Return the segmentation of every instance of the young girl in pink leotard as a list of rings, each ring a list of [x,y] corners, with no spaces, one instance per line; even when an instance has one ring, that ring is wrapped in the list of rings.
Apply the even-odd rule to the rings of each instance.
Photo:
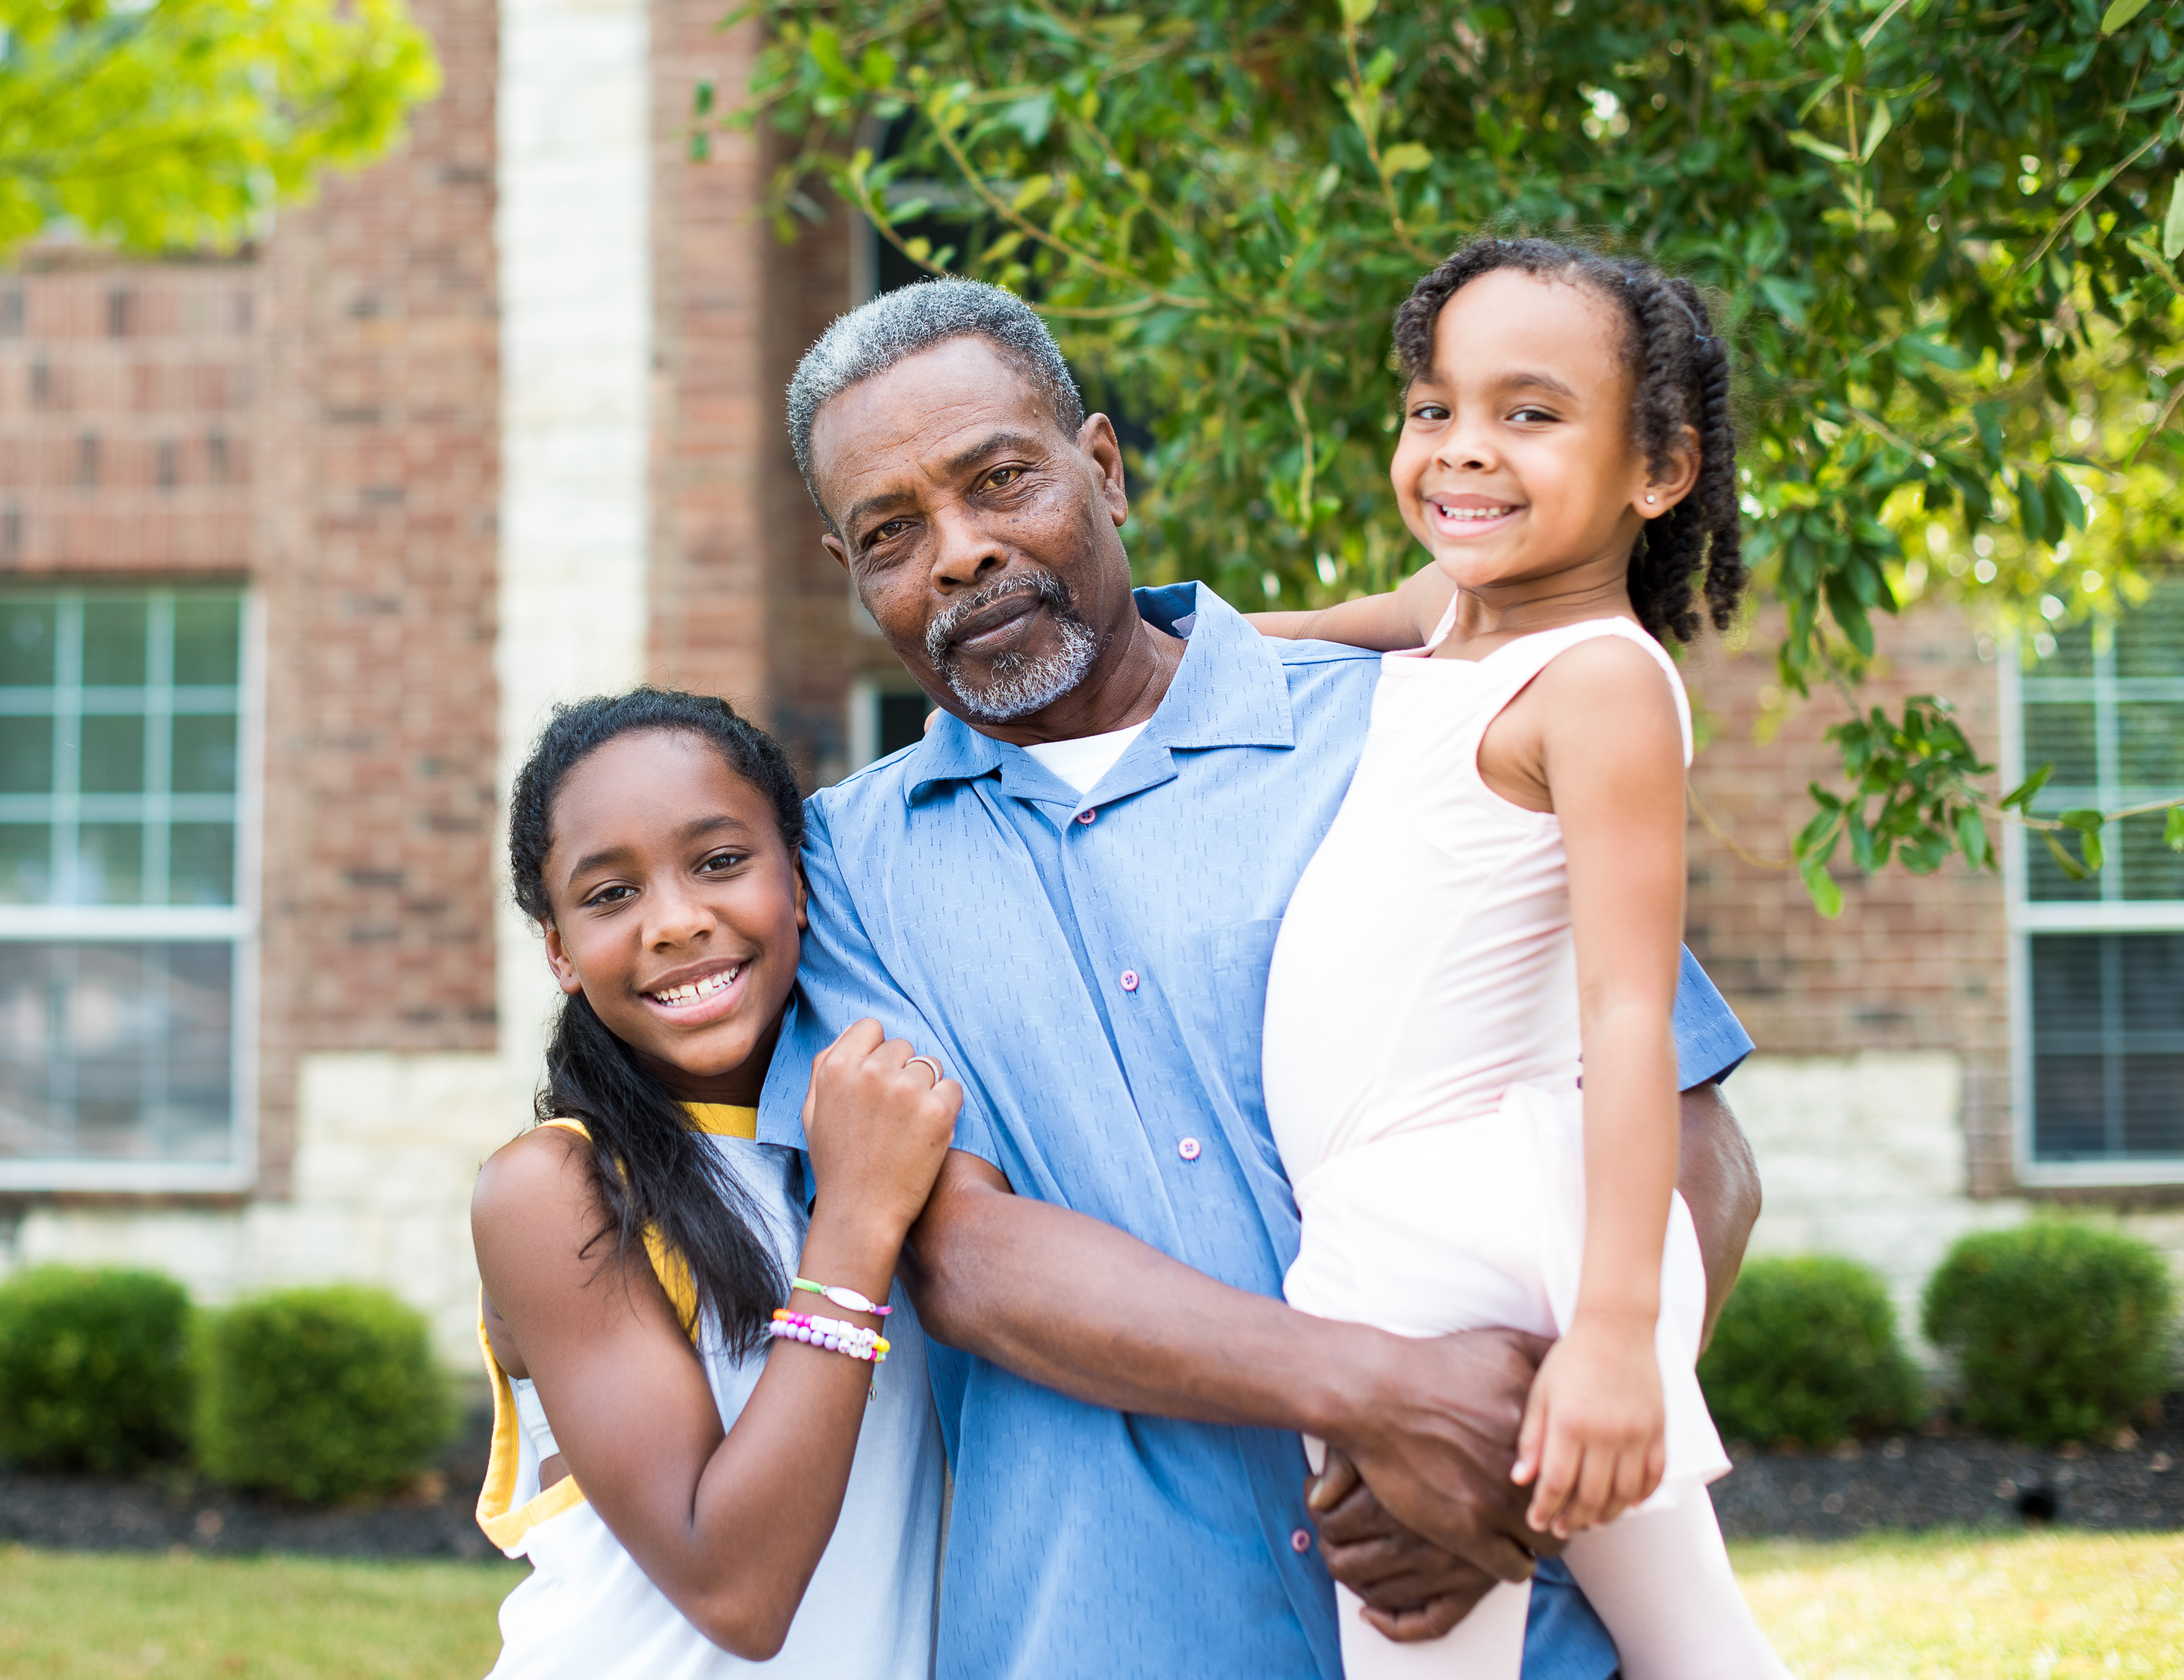
[[[1697,293],[1649,266],[1538,240],[1470,244],[1422,280],[1397,316],[1396,347],[1409,382],[1391,477],[1407,522],[1435,562],[1397,592],[1312,613],[1267,616],[1262,629],[1389,650],[1356,780],[1289,906],[1270,976],[1263,1054],[1268,1110],[1303,1215],[1302,1247],[1285,1289],[1300,1309],[1421,1337],[1500,1324],[1557,1338],[1529,1393],[1513,1476],[1532,1487],[1529,1522],[1569,1540],[1568,1565],[1615,1638],[1627,1680],[1763,1680],[1786,1673],[1742,1605],[1705,1487],[1729,1468],[1694,1376],[1706,1283],[1689,1213],[1674,1192],[1679,1135],[1672,1013],[1679,970],[1689,707],[1663,642],[1730,622],[1743,589],[1727,360]],[[1355,1614],[1342,1623],[1348,1676],[1518,1676],[1528,1588],[1497,1587],[1450,1636],[1428,1644],[1394,1644]]]

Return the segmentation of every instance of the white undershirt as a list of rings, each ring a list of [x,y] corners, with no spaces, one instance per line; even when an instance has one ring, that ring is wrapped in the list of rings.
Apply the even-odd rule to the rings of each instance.
[[[1071,740],[1027,745],[1024,749],[1048,770],[1083,794],[1089,793],[1148,725],[1142,723],[1122,729]]]

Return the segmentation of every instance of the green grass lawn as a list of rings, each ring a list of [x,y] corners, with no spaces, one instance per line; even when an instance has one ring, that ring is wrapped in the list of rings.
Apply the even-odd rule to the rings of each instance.
[[[9,1680],[476,1680],[488,1670],[499,1648],[495,1610],[526,1569],[504,1561],[382,1563],[279,1557],[231,1560],[190,1554],[59,1553],[0,1549],[0,1675]]]
[[[1994,1538],[1952,1535],[1878,1538],[1837,1544],[1760,1541],[1731,1548],[1750,1604],[1799,1680],[2061,1680],[2062,1676],[2184,1676],[2184,1533],[2103,1535],[2066,1532]]]
[[[0,1549],[0,1677],[14,1680],[96,1680],[156,1676],[161,1680],[476,1680],[498,1650],[494,1610],[523,1571],[521,1566],[47,1553]],[[2184,1534],[2102,1536],[2066,1532],[1994,1538],[1948,1535],[1832,1543],[1755,1542],[1732,1549],[1755,1611],[1800,1680],[2061,1680],[2062,1676],[2184,1676]]]

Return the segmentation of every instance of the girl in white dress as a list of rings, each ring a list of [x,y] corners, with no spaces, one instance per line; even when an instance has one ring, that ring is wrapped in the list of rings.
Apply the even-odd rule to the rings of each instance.
[[[1680,968],[1688,704],[1662,641],[1731,622],[1743,587],[1727,360],[1697,293],[1650,267],[1542,241],[1479,241],[1422,279],[1397,316],[1396,346],[1408,382],[1392,478],[1407,522],[1435,562],[1396,592],[1314,613],[1262,617],[1263,629],[1388,650],[1356,779],[1289,906],[1270,973],[1263,1044],[1267,1107],[1303,1218],[1302,1245],[1285,1290],[1299,1309],[1421,1337],[1500,1325],[1556,1338],[1529,1393],[1513,1476],[1531,1487],[1530,1525],[1569,1540],[1567,1561],[1616,1641],[1626,1680],[1760,1680],[1785,1672],[1750,1619],[1730,1571],[1705,1486],[1729,1468],[1694,1376],[1706,1284],[1691,1216],[1675,1193],[1679,1125],[1672,1013]],[[1446,1638],[1405,1645],[1384,1638],[1346,1595],[1342,1639],[1348,1676],[1518,1676],[1529,1587],[1499,1586]]]
[[[560,709],[512,792],[510,856],[516,900],[538,924],[565,1003],[549,1048],[539,1125],[499,1150],[480,1174],[471,1216],[482,1280],[480,1339],[496,1394],[495,1446],[477,1515],[489,1538],[534,1569],[504,1604],[499,1680],[716,1680],[755,1666],[805,1680],[928,1680],[944,1467],[920,1334],[893,1273],[950,1143],[961,1090],[933,1062],[865,1020],[815,1061],[804,1118],[818,1197],[808,1220],[795,1152],[754,1142],[756,1106],[794,980],[805,914],[801,798],[780,749],[716,698],[641,689]]]

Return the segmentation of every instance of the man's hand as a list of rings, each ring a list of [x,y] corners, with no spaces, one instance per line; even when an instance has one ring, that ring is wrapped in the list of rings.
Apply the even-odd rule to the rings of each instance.
[[[1306,1480],[1306,1499],[1318,1532],[1323,1559],[1332,1577],[1364,1600],[1364,1618],[1390,1638],[1405,1643],[1435,1639],[1451,1631],[1496,1582],[1495,1578],[1396,1522],[1363,1482],[1348,1457],[1330,1446],[1320,1473]]]
[[[1528,1494],[1511,1481],[1519,1428],[1535,1372],[1550,1344],[1540,1338],[1507,1330],[1484,1330],[1449,1337],[1385,1343],[1367,1407],[1346,1435],[1331,1437],[1330,1445],[1342,1449],[1393,1518],[1498,1580],[1528,1580],[1542,1539],[1523,1520]]]

